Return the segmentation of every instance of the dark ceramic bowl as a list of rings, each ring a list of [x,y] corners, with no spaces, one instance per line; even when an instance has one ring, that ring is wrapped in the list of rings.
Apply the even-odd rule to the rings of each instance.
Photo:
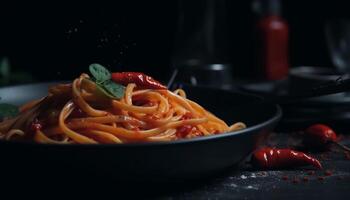
[[[243,159],[271,132],[281,117],[281,110],[279,106],[271,104],[254,104],[254,102],[263,101],[258,97],[246,94],[196,87],[185,87],[188,96],[225,120],[230,123],[243,120],[249,127],[239,131],[192,139],[170,142],[104,145],[56,145],[12,142],[0,141],[1,163],[0,170],[5,171],[12,176],[32,176],[37,179],[49,175],[49,179],[64,177],[101,177],[131,181],[168,181],[194,179],[206,177],[238,164]],[[34,84],[30,85],[0,88],[1,103],[21,104],[29,100],[41,97],[47,94],[48,84]]]
[[[289,95],[297,94],[302,90],[314,88],[324,84],[330,83],[336,81],[340,78],[345,79],[349,78],[349,75],[338,72],[332,68],[321,67],[303,66],[291,68],[289,76]],[[322,104],[328,104],[328,105],[332,103],[337,105],[350,103],[350,97],[349,93],[343,92],[345,93],[341,93],[312,98],[305,100],[304,103],[315,105]]]

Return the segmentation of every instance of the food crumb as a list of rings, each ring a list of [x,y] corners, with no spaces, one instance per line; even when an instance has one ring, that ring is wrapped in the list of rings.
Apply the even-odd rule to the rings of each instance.
[[[237,185],[233,183],[229,185],[232,187],[237,187]]]
[[[318,179],[319,180],[321,181],[325,180],[325,177],[319,176]]]
[[[315,173],[315,171],[313,170],[310,171],[306,174],[310,175],[314,175]]]
[[[301,179],[305,182],[308,182],[309,180],[309,178],[307,177],[303,177],[303,179]]]
[[[268,173],[264,171],[260,173],[262,174],[260,175],[266,176],[267,174]]]
[[[299,183],[300,182],[299,178],[295,178],[291,181],[294,183]]]
[[[242,180],[243,179],[247,179],[247,176],[243,175],[241,175]]]
[[[252,173],[250,177],[252,178],[256,178],[257,177],[255,173]]]
[[[258,189],[258,188],[254,186],[250,185],[248,186],[244,187],[247,189],[259,190]]]
[[[289,179],[288,176],[282,176],[282,178],[281,176],[282,180],[288,180]]]
[[[331,170],[326,170],[324,173],[325,176],[331,176],[333,174]]]
[[[350,160],[350,153],[346,151],[344,151],[345,157],[345,159]]]

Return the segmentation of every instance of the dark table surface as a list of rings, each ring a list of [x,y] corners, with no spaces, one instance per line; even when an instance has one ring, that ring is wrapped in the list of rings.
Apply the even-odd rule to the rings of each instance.
[[[150,186],[145,186],[145,190],[141,190],[135,194],[145,197],[160,199],[294,199],[350,199],[350,160],[349,155],[332,145],[330,151],[310,153],[320,160],[323,166],[323,170],[316,170],[312,168],[305,168],[268,171],[262,171],[253,169],[250,165],[243,162],[240,166],[228,170],[217,176],[207,179],[194,182],[190,181],[174,184],[162,184],[154,187]],[[299,140],[291,139],[291,135],[285,134],[272,134],[267,145],[278,145],[283,147],[297,144]],[[340,143],[350,145],[350,137],[346,135]]]
[[[348,154],[336,146],[331,146],[330,150],[322,152],[307,152],[319,159],[323,166],[323,170],[317,170],[311,167],[299,168],[280,170],[263,171],[253,168],[247,163],[249,157],[238,166],[233,167],[211,177],[200,180],[171,183],[150,183],[144,182],[118,183],[114,180],[107,180],[108,176],[97,179],[93,179],[90,174],[85,175],[85,180],[75,177],[63,177],[59,180],[52,176],[55,172],[39,175],[46,177],[46,180],[40,181],[35,178],[26,179],[12,178],[5,181],[3,177],[7,173],[2,171],[0,176],[1,192],[9,192],[13,195],[24,194],[28,195],[28,190],[35,196],[42,192],[49,192],[56,195],[62,195],[66,198],[66,192],[73,192],[79,196],[97,194],[98,196],[105,195],[119,197],[128,197],[125,199],[289,199],[293,200],[300,199],[325,199],[329,200],[336,199],[350,199],[350,154]],[[280,147],[298,147],[300,140],[294,136],[297,134],[273,133],[269,137],[266,145]],[[350,146],[350,134],[341,137],[340,142],[345,145]],[[16,190],[15,194],[7,189]],[[19,188],[23,192],[17,192]],[[7,176],[13,177],[11,173]],[[26,170],[25,165],[22,170]]]
[[[35,197],[42,192],[48,192],[66,198],[69,191],[81,196],[96,194],[100,197],[106,195],[114,197],[118,199],[289,199],[293,200],[300,199],[325,199],[329,200],[336,199],[350,199],[350,155],[333,145],[329,151],[309,153],[321,161],[323,168],[322,170],[316,170],[311,167],[305,168],[292,169],[268,171],[263,171],[252,168],[247,162],[243,161],[240,165],[224,171],[212,177],[194,181],[188,181],[173,183],[147,183],[143,182],[125,183],[117,183],[104,177],[101,179],[91,179],[89,174],[86,180],[77,179],[74,182],[74,177],[64,177],[59,181],[55,178],[53,181],[52,174],[44,174],[48,181],[39,182],[34,179],[11,179],[8,181],[1,180],[0,184],[8,187],[1,186],[1,192],[10,192],[12,196],[25,194],[27,197],[31,192]],[[297,146],[298,140],[293,138],[290,134],[278,134],[272,133],[268,140],[267,145],[283,147],[290,146]],[[350,135],[342,136],[341,143],[350,146]],[[15,193],[9,191],[9,188],[16,191]],[[21,188],[21,192],[17,191]]]

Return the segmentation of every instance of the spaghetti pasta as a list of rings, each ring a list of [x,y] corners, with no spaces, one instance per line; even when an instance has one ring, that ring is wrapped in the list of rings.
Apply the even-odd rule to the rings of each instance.
[[[137,83],[126,83],[123,97],[119,99],[109,98],[101,94],[96,83],[89,81],[88,74],[83,74],[70,84],[60,84],[50,88],[47,97],[27,103],[20,108],[20,113],[17,117],[0,122],[0,139],[7,140],[14,140],[33,141],[39,143],[62,144],[73,144],[124,143],[154,141],[154,142],[167,141],[211,135],[243,129],[247,126],[243,122],[239,122],[229,126],[225,122],[206,110],[198,104],[186,98],[185,90],[178,89],[174,92],[164,89],[138,87]]]

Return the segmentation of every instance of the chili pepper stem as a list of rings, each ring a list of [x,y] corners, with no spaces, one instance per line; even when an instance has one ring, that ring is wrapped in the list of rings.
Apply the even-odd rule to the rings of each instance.
[[[344,150],[350,152],[350,148],[344,145],[337,142],[332,142],[332,144],[334,144]]]

